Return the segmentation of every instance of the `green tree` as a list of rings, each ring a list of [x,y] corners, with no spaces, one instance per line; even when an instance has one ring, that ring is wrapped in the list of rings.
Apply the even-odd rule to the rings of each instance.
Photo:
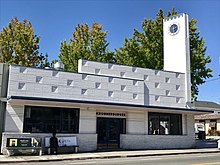
[[[65,39],[62,43],[61,41],[59,57],[60,59],[63,63],[66,71],[73,71],[73,72],[77,71],[78,65],[78,60],[80,59],[84,59],[97,61],[104,62],[113,62],[114,60],[114,53],[109,51],[108,50],[107,48],[109,44],[106,39],[107,31],[103,32],[102,30],[102,26],[101,25],[97,23],[93,23],[91,30],[87,24],[81,25],[83,24],[79,24],[75,27],[75,31],[72,34],[72,36],[69,43],[67,43]]]
[[[43,55],[38,53],[39,46],[38,44],[40,40],[40,37],[35,35],[31,24],[30,21],[24,20],[22,21],[24,22],[19,22],[17,18],[16,17],[10,21],[7,27],[3,28],[3,29],[0,33],[0,62],[4,63],[13,64],[17,64],[25,66],[32,66],[36,67],[40,65],[45,59]]]
[[[41,68],[52,67],[52,63],[50,63],[48,57],[49,57],[47,53],[46,54],[40,64],[39,68]]]
[[[204,83],[206,79],[212,77],[212,73],[211,75],[212,70],[211,68],[207,68],[206,65],[211,62],[210,54],[206,56],[206,50],[204,38],[201,38],[200,36],[200,32],[199,34],[198,29],[196,26],[196,22],[198,22],[194,19],[193,19],[189,22],[190,42],[190,50],[191,70],[191,79],[192,87],[191,85],[192,92],[192,96],[196,101],[197,97],[198,93],[199,93],[198,86]]]
[[[160,9],[156,16],[154,20],[145,18],[142,24],[142,33],[135,29],[133,35],[130,39],[125,38],[124,45],[120,48],[116,50],[116,62],[119,64],[148,68],[157,69],[163,69],[163,21],[164,17],[170,17],[168,16],[179,14],[174,9],[165,16],[162,9]],[[197,20],[193,19],[189,21],[190,43],[191,66],[192,98],[196,100],[198,93],[198,85],[205,83],[205,79],[212,77],[212,70],[206,67],[207,64],[211,62],[210,56],[205,54],[206,50],[204,39],[200,37],[200,32],[199,34],[198,29],[196,25]]]

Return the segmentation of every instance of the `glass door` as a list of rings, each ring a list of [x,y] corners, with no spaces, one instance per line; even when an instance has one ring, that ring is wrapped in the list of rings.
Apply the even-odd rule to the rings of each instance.
[[[120,133],[124,133],[125,131],[125,126],[123,126],[125,123],[125,119],[115,118],[97,118],[97,132],[98,136],[97,145],[99,149],[108,148],[119,148],[120,137]]]
[[[108,122],[108,129],[107,127],[108,136],[107,140],[108,148],[119,148],[119,140],[120,138],[119,127],[120,129],[119,124],[119,119],[109,119]]]

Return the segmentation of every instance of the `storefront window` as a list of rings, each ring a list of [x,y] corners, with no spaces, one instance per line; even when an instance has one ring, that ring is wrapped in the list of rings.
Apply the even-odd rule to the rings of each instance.
[[[149,113],[149,134],[154,135],[152,134],[159,135],[181,135],[182,133],[182,115],[178,114],[174,114],[158,113]]]
[[[58,133],[78,133],[79,127],[79,109],[75,108],[74,109],[66,108],[45,107],[38,107],[26,106],[25,108],[24,123],[24,127],[23,132],[38,133],[52,133],[50,132],[55,131]]]

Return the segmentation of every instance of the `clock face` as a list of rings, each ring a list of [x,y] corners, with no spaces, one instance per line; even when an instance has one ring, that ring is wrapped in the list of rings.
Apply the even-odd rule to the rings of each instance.
[[[176,35],[179,31],[179,25],[177,23],[173,23],[169,28],[169,34],[172,35]]]

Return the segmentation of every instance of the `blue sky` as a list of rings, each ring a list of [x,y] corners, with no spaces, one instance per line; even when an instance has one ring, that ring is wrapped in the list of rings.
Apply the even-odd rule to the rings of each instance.
[[[190,19],[194,18],[198,20],[197,26],[198,26],[200,32],[200,36],[204,38],[206,43],[207,49],[206,53],[211,55],[212,63],[207,66],[213,68],[213,78],[210,78],[205,84],[200,86],[199,100],[208,100],[220,103],[220,67],[219,63],[220,51],[220,0],[136,0],[0,0],[0,30],[7,25],[9,21],[15,16],[21,21],[24,19],[30,20],[34,29],[36,35],[41,36],[40,47],[40,51],[44,54],[48,53],[50,59],[58,59],[58,57],[60,44],[65,38],[68,42],[70,38],[75,26],[80,23],[87,23],[90,27],[94,21],[103,25],[103,29],[108,31],[107,39],[110,44],[109,49],[113,51],[116,48],[118,48],[123,45],[124,37],[131,38],[134,28],[140,30],[142,21],[146,18],[150,19],[154,19],[156,14],[161,7],[165,13],[173,7],[180,13],[187,13]]]

